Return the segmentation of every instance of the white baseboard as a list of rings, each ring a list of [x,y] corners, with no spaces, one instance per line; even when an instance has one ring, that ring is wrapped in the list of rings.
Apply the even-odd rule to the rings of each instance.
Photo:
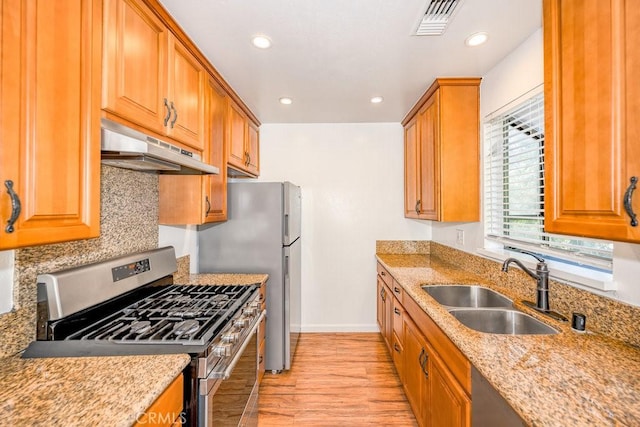
[[[379,328],[377,324],[353,324],[347,325],[325,324],[321,324],[317,325],[302,325],[301,330],[303,333],[308,332],[352,332],[356,333],[371,332],[380,332]]]

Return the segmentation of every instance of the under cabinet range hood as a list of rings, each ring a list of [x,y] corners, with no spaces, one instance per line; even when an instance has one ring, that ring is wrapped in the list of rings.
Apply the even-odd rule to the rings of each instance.
[[[127,169],[164,174],[198,175],[209,174],[219,174],[219,169],[200,160],[200,155],[181,148],[106,119],[101,120],[101,160],[103,164]]]

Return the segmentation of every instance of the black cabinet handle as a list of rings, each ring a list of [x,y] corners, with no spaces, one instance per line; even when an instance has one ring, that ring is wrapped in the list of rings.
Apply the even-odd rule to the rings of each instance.
[[[211,204],[209,200],[208,196],[205,196],[206,210],[205,216],[208,216],[211,210]]]
[[[399,345],[394,343],[394,348],[396,352],[400,353],[401,351],[399,346],[397,346]]]
[[[171,116],[171,111],[167,98],[164,98],[164,105],[167,111],[167,113],[165,117],[164,118],[164,126],[168,126],[167,125]]]
[[[10,197],[12,206],[11,215],[7,222],[7,225],[5,229],[6,233],[12,233],[14,230],[14,225],[19,216],[21,212],[21,203],[19,198],[13,188],[13,180],[6,180],[5,185],[8,193]]]
[[[428,355],[423,347],[419,356],[419,362],[422,370],[426,378],[428,378],[428,371],[426,367],[426,365],[428,361]]]
[[[636,215],[633,211],[632,202],[632,196],[637,184],[638,179],[635,175],[630,178],[630,184],[626,191],[624,195],[624,208],[631,220],[630,223],[631,226],[634,227],[638,226],[638,221]]]
[[[399,309],[395,308],[394,307],[394,312],[396,315],[400,315],[401,313]]]
[[[420,214],[420,210],[421,200],[417,200],[415,206],[415,210],[416,214]]]
[[[400,294],[400,288],[396,287],[394,287],[394,291],[396,294]]]
[[[170,125],[172,129],[173,129],[178,117],[177,109],[175,107],[173,102],[171,102],[170,106],[174,113],[174,117],[172,121],[171,120],[171,125]]]
[[[380,272],[381,276],[386,276],[386,273],[383,271]]]

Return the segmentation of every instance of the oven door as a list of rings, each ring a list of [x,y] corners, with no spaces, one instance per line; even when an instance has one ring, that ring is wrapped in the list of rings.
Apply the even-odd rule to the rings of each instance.
[[[212,374],[210,378],[200,380],[201,393],[199,397],[199,427],[217,427],[258,426],[258,393],[257,376],[258,362],[257,358],[258,348],[258,337],[257,328],[264,315],[259,316],[257,321],[247,336],[243,345],[225,371],[223,375]],[[222,378],[214,378],[217,376],[222,376]]]

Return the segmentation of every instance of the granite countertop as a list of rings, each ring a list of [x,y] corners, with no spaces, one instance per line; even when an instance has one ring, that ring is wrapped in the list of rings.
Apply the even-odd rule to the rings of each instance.
[[[166,355],[99,357],[46,358],[22,359],[19,355],[0,358],[0,424],[39,426],[99,426],[131,426],[184,369],[190,361],[190,356],[186,354]],[[196,274],[187,276],[179,283],[190,284],[206,284],[215,285],[264,283],[269,276],[265,274]]]
[[[516,301],[516,307],[560,331],[554,335],[530,335],[512,336],[480,333],[464,326],[420,288],[422,284],[473,283],[491,288],[493,284],[485,279],[457,268],[429,255],[398,255],[378,254],[377,258],[404,289],[440,327],[478,370],[498,391],[526,422],[534,426],[640,425],[640,350],[624,343],[595,333],[575,333],[568,324],[553,320],[524,306],[513,296],[501,289],[501,293]]]
[[[268,278],[268,274],[245,274],[223,273],[206,273],[204,274],[193,274],[180,278],[179,282],[176,278],[176,283],[180,283],[190,285],[195,284],[218,285],[229,285],[233,284],[240,285],[246,285],[266,282]]]
[[[0,359],[0,424],[22,426],[131,426],[172,382],[189,363],[190,357],[184,353],[171,355],[100,357],[25,359],[15,356]]]

